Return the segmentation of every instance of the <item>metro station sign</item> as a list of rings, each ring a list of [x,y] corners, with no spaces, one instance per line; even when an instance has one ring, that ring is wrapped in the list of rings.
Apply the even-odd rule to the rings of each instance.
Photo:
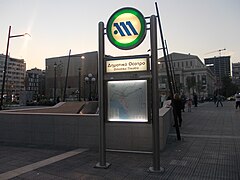
[[[125,50],[133,49],[134,48],[141,44],[144,39],[146,35],[146,22],[144,17],[141,12],[136,9],[128,7],[127,8],[123,8],[118,10],[113,14],[112,15],[108,21],[107,26],[107,35],[110,42],[115,46],[120,49]]]
[[[147,58],[139,58],[137,59],[130,59],[118,60],[114,60],[106,61],[106,73],[110,73],[125,72],[130,72],[143,71],[147,71],[148,69]]]

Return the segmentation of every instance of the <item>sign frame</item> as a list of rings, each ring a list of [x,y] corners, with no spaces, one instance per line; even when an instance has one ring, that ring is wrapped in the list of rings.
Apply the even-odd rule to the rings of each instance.
[[[105,72],[103,73],[107,74],[111,74],[126,73],[124,74],[129,73],[129,74],[134,73],[136,73],[134,74],[139,73],[150,72],[150,56],[146,54],[142,55],[130,56],[124,56],[110,57],[106,57],[105,60],[106,60],[105,63],[105,67],[107,66],[107,62],[109,61],[122,60],[124,63],[124,60],[132,60],[134,61],[136,59],[146,59],[146,61],[147,65],[146,63],[147,68],[146,70],[136,71],[131,71],[115,72],[107,72],[107,68],[105,68]]]
[[[121,79],[117,79],[109,80],[105,83],[106,89],[106,108],[107,106],[106,117],[105,122],[108,123],[118,123],[123,124],[127,123],[140,124],[150,124],[152,123],[151,110],[150,101],[151,103],[150,88],[150,79],[143,78],[141,79],[128,79],[125,78]],[[139,81],[137,80],[142,80],[146,81],[146,109],[147,113],[146,118],[147,116],[147,121],[141,122],[143,121],[128,121],[126,118],[126,121],[122,120],[116,121],[109,121],[109,96],[108,82],[114,82],[112,81],[118,82],[133,81]]]
[[[134,8],[130,7],[126,7],[124,8],[118,9],[117,11],[112,14],[107,23],[106,33],[109,40],[114,46],[120,49],[124,50],[128,50],[136,48],[136,47],[142,43],[145,38],[147,29],[146,27],[146,23],[145,18],[142,13],[138,10]],[[124,13],[126,14],[127,13],[131,14],[137,17],[140,23],[140,32],[137,32],[133,30],[136,28],[134,28],[131,23],[129,26],[131,30],[133,29],[132,33],[133,32],[137,33],[139,35],[133,41],[126,43],[122,43],[116,40],[113,35],[112,32],[112,27],[115,20]],[[121,33],[123,37],[127,37],[126,36],[123,31],[120,33],[121,31],[120,25],[117,30],[114,31],[114,34]],[[128,22],[132,23],[130,21],[126,21],[126,23],[124,22],[121,22],[124,30],[125,31],[129,28],[123,24],[128,24],[127,23]],[[130,30],[127,34],[128,36],[129,32],[131,34]]]
[[[158,13],[158,16],[151,15],[150,20],[150,28],[147,29],[150,30],[150,38],[151,60],[151,79],[148,80],[151,82],[151,92],[148,93],[151,95],[150,103],[151,107],[152,131],[152,137],[153,159],[153,166],[149,168],[149,172],[162,172],[164,169],[160,167],[160,153],[159,130],[159,108],[158,110],[159,105],[158,82],[158,72],[157,57],[158,59],[157,52],[157,26],[156,22],[157,16],[159,21],[159,26],[161,35],[162,35],[160,21],[160,17]],[[99,22],[98,27],[99,32],[98,61],[99,65],[98,67],[98,71],[99,103],[100,132],[99,147],[99,162],[94,166],[98,168],[102,168],[107,169],[111,164],[106,162],[106,103],[107,105],[106,98],[106,82],[112,79],[107,80],[106,78],[105,61],[105,40],[104,35],[106,35],[105,31],[106,29],[103,22]],[[139,42],[135,47],[140,44]],[[143,75],[141,78],[143,79]],[[164,47],[164,42],[163,45]]]

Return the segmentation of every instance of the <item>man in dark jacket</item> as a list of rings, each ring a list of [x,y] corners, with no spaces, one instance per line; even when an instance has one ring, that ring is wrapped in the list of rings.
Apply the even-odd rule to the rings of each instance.
[[[198,98],[196,94],[194,94],[193,98],[194,102],[194,106],[197,107],[198,102]]]
[[[178,123],[179,127],[181,127],[182,121],[181,111],[182,107],[182,102],[180,98],[178,93],[174,94],[174,97],[171,104],[173,108],[174,122],[177,123]],[[176,126],[176,124],[173,125]]]

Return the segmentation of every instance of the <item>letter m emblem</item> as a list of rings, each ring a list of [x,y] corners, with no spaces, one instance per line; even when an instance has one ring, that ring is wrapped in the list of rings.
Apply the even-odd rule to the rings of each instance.
[[[114,34],[117,34],[119,32],[121,36],[125,36],[128,35],[126,36],[138,35],[138,33],[130,21],[126,21],[126,22],[115,23],[113,24],[117,29],[118,30],[114,31]]]

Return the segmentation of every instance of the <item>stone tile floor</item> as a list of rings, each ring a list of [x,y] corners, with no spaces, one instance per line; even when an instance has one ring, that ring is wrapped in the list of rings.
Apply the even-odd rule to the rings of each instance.
[[[127,179],[131,180],[152,179],[164,179],[191,180],[214,179],[219,180],[230,179],[228,180],[240,179],[240,110],[234,110],[234,102],[224,102],[224,107],[216,107],[212,102],[200,104],[198,107],[192,109],[192,112],[183,112],[183,125],[181,128],[182,141],[176,141],[175,129],[171,128],[166,149],[160,153],[160,166],[166,170],[162,173],[152,173],[148,172],[148,168],[152,165],[152,154],[146,154],[107,152],[107,162],[112,163],[109,169],[98,169],[94,168],[98,160],[98,153],[92,150],[83,152],[65,159],[61,160],[14,177],[11,179],[41,179],[45,180],[52,179],[87,179],[91,180],[98,179]],[[7,172],[11,172],[15,169],[68,152],[69,150],[38,148],[19,147],[7,146],[0,143],[0,176]]]

